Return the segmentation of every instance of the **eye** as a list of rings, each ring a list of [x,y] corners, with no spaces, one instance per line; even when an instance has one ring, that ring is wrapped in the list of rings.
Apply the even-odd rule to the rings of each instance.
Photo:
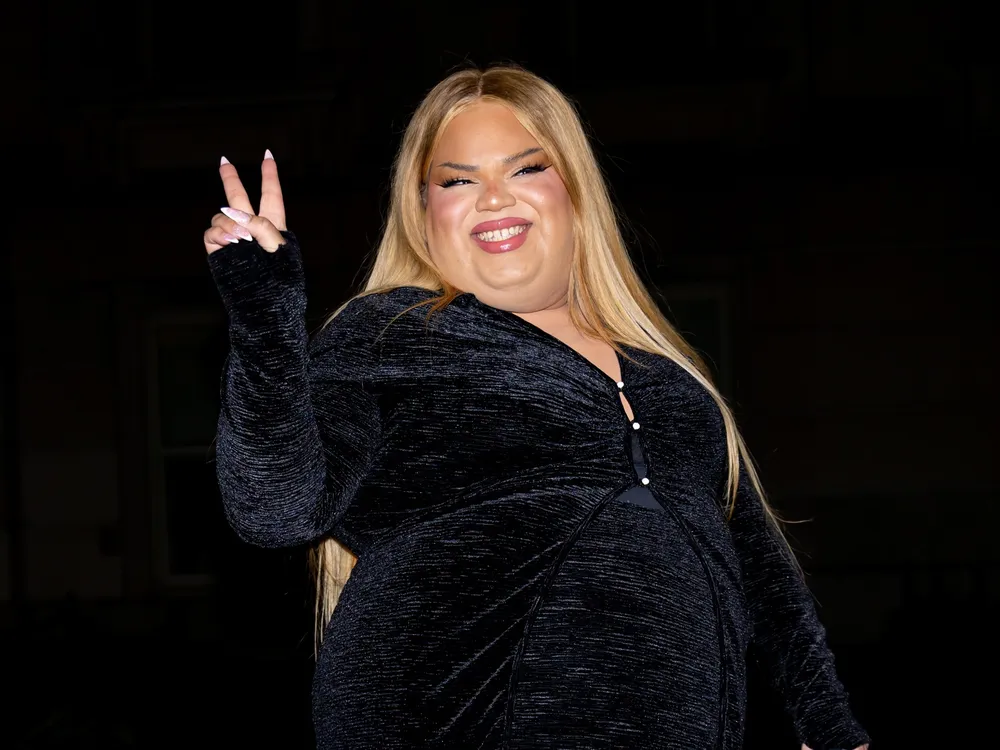
[[[552,165],[533,164],[531,165],[526,165],[515,172],[515,176],[539,173],[543,172]]]
[[[455,185],[471,183],[471,181],[465,178],[459,178],[457,177],[448,179],[440,183],[438,183],[440,187],[445,188],[451,187]]]

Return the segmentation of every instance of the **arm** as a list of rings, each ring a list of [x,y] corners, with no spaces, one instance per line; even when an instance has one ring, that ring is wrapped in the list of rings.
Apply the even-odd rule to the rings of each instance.
[[[370,456],[381,429],[375,400],[359,381],[343,373],[358,370],[345,365],[345,360],[362,361],[369,351],[352,331],[350,306],[309,345],[305,321],[305,285],[298,245],[293,234],[281,232],[286,244],[266,253],[256,242],[223,248],[209,255],[209,266],[229,316],[230,352],[224,373],[216,452],[218,480],[228,520],[241,539],[260,546],[275,547],[311,542],[330,530],[341,518],[366,473]]]
[[[746,473],[742,469],[731,531],[742,568],[744,588],[753,625],[754,642],[767,680],[780,694],[800,741],[813,750],[850,750],[870,742],[867,734],[851,714],[847,694],[836,674],[833,656],[827,645],[825,631],[817,616],[812,598],[787,548],[769,519]]]

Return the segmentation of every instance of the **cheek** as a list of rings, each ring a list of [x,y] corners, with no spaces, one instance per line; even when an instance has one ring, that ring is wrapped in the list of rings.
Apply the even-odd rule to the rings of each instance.
[[[433,191],[429,194],[426,216],[428,234],[440,236],[453,233],[462,228],[466,214],[465,202],[459,192],[440,189]]]
[[[537,185],[534,191],[533,202],[545,226],[545,234],[554,251],[571,251],[573,241],[574,213],[571,200],[561,180],[557,178],[548,180]]]

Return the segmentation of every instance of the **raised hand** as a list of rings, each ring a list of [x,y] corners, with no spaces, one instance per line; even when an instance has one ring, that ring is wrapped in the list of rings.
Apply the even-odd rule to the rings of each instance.
[[[228,205],[212,218],[211,225],[204,233],[205,250],[210,254],[229,244],[256,240],[265,251],[274,252],[285,241],[280,232],[286,230],[284,204],[276,165],[271,152],[267,150],[261,166],[262,177],[260,211],[256,214],[235,168],[226,158],[222,157],[219,169],[227,199]]]

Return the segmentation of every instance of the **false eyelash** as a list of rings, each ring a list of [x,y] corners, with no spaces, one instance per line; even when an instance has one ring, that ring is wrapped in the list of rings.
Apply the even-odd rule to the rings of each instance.
[[[443,188],[447,188],[458,183],[468,181],[467,178],[459,178],[451,178],[437,184]]]
[[[526,170],[532,170],[533,173],[541,173],[548,169],[552,165],[543,165],[541,162],[533,164],[528,164],[521,167],[516,171],[520,172]],[[466,181],[468,181],[467,178],[453,177],[437,184],[443,188],[447,188],[459,183]]]
[[[530,164],[525,165],[518,169],[518,172],[525,170],[532,170],[536,173],[541,173],[548,169],[552,165],[544,165],[540,162],[536,163]]]

